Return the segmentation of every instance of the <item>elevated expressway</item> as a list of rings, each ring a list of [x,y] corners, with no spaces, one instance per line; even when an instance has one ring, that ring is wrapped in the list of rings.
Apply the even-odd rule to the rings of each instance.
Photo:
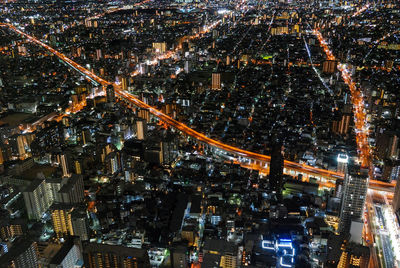
[[[105,87],[110,85],[114,86],[116,97],[121,101],[133,108],[135,106],[143,109],[147,109],[151,114],[168,125],[178,130],[183,134],[199,142],[202,146],[206,147],[213,152],[225,157],[245,167],[268,173],[269,168],[270,156],[260,154],[235,147],[210,138],[205,135],[194,130],[182,123],[174,119],[142,101],[131,94],[121,89],[119,85],[107,81],[101,78],[67,57],[65,55],[30,35],[27,34],[10,24],[0,23],[0,27],[6,27],[15,32],[23,36],[28,40],[44,48],[59,58],[59,59],[91,81],[96,85],[101,85]],[[307,180],[313,176],[321,186],[330,187],[334,187],[336,180],[343,180],[343,174],[294,162],[285,160],[284,165],[284,173],[289,175],[296,176],[302,173],[303,180]],[[394,185],[374,180],[370,180],[369,184],[369,188],[375,190],[389,192],[394,192]]]

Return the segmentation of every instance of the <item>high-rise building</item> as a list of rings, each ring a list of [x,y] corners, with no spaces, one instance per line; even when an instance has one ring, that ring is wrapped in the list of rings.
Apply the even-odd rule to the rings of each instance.
[[[345,174],[347,167],[349,159],[347,154],[341,153],[339,153],[337,159],[337,172],[340,173]]]
[[[83,245],[84,263],[86,267],[93,268],[110,268],[114,267],[125,268],[138,267],[145,268],[150,267],[149,256],[148,258],[147,250],[143,249],[133,248],[116,245],[112,245],[92,243],[87,243]]]
[[[359,168],[359,166],[349,165],[345,174],[344,185],[344,189],[342,199],[340,218],[339,229],[340,233],[348,233],[350,230],[351,222],[361,220],[363,214],[363,210],[366,197],[368,181],[368,170]]]
[[[82,175],[74,174],[62,184],[62,185],[56,196],[56,201],[60,203],[69,204],[77,204],[83,201],[84,197],[84,190],[83,179]]]
[[[137,115],[138,117],[144,119],[148,124],[151,120],[150,113],[148,110],[144,109],[139,109]],[[147,131],[147,128],[146,129]]]
[[[127,90],[128,88],[128,79],[126,77],[122,77],[121,80],[121,86],[122,90]]]
[[[282,154],[283,147],[281,143],[277,142],[273,144],[271,154],[270,170],[269,177],[269,183],[271,191],[276,194],[279,200],[280,199],[282,187],[283,173],[284,163],[283,152]]]
[[[84,209],[83,209],[78,208],[73,210],[71,217],[72,225],[73,232],[75,236],[79,236],[79,237],[81,241],[85,241],[89,239],[89,224],[86,212]]]
[[[191,62],[190,62],[186,60],[184,66],[184,71],[187,75],[191,70]]]
[[[69,237],[63,244],[61,248],[57,252],[51,259],[48,268],[72,267],[82,267],[83,263],[82,248],[80,241],[77,237]]]
[[[63,177],[70,177],[71,175],[70,173],[68,160],[66,154],[61,154],[60,157],[60,164],[61,164]]]
[[[113,175],[120,171],[121,165],[120,158],[120,154],[119,156],[118,152],[111,152],[111,153],[107,155],[105,159],[106,167],[106,172],[111,175]]]
[[[91,134],[89,129],[85,129],[83,130],[82,131],[82,141],[83,145],[86,145],[87,143],[92,141]]]
[[[74,235],[74,231],[73,231],[71,215],[74,209],[75,208],[71,205],[63,204],[53,204],[50,209],[51,211],[52,220],[53,226],[54,231],[58,238]]]
[[[351,119],[351,114],[343,114],[340,123],[339,121],[339,125],[338,130],[339,134],[344,135],[348,133]]]
[[[0,257],[0,266],[8,268],[35,268],[39,267],[38,258],[38,251],[36,242],[33,242],[24,238],[20,238],[14,241],[13,245],[6,254]]]
[[[108,103],[111,103],[115,102],[115,93],[114,86],[112,85],[108,85],[106,88],[106,98]]]
[[[41,180],[37,179],[37,180],[32,181],[30,185],[23,191],[24,200],[27,211],[28,217],[30,219],[40,220],[42,216],[51,205],[52,201],[46,191],[46,185],[45,180]]]
[[[137,138],[140,140],[144,140],[146,136],[147,132],[147,125],[145,120],[142,120],[140,119],[136,121],[137,134]]]
[[[212,73],[212,84],[211,89],[216,90],[220,90],[221,88],[221,74],[219,73]]]

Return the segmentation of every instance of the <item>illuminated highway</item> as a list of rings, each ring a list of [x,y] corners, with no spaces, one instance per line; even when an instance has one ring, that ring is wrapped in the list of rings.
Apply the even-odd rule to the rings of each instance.
[[[67,57],[63,54],[37,39],[23,32],[11,24],[6,24],[2,23],[0,26],[8,28],[23,36],[32,42],[46,49],[58,57],[63,61],[89,79],[104,86],[113,85],[115,89],[116,96],[123,101],[141,108],[146,109],[152,114],[172,127],[210,147],[221,150],[228,154],[230,154],[236,158],[242,159],[241,163],[248,163],[251,168],[255,169],[268,170],[268,164],[270,161],[270,156],[260,154],[235,147],[210,138],[205,135],[194,130],[182,123],[172,118],[151,106],[145,103],[131,94],[122,90],[119,85],[107,81],[101,78]],[[343,174],[332,171],[321,169],[306,165],[290,161],[285,160],[284,164],[286,173],[292,175],[302,174],[308,176],[319,178],[321,183],[332,186],[332,182],[343,179]],[[370,188],[382,191],[394,192],[394,185],[378,181],[370,180]],[[84,103],[80,103],[77,107],[73,107],[65,113],[75,112],[83,108]],[[206,27],[202,33],[204,33],[212,29],[212,27]],[[163,55],[174,55],[175,51]],[[219,22],[212,24],[215,27]],[[198,37],[200,33],[193,36]],[[196,38],[192,36],[188,38]]]

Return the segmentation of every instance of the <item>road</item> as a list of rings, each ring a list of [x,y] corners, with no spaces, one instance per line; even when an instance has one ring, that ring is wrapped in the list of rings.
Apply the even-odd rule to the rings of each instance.
[[[388,230],[385,219],[383,213],[382,207],[378,204],[374,204],[375,209],[376,213],[376,218],[378,222],[379,226],[376,226],[377,236],[379,236],[378,242],[379,242],[382,248],[383,258],[385,265],[385,267],[395,267],[395,260],[389,235],[388,234]]]

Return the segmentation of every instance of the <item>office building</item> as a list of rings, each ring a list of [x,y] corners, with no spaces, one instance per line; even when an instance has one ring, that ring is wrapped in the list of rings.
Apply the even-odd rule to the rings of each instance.
[[[23,195],[28,216],[29,219],[40,220],[43,214],[51,205],[52,201],[46,191],[46,185],[45,180],[41,180],[37,179],[37,180],[32,181],[30,185],[23,191]]]
[[[350,231],[351,221],[358,221],[362,219],[364,205],[367,192],[368,180],[368,170],[362,169],[358,166],[349,165],[345,174],[344,188],[341,207],[339,229],[340,233],[347,233]]]
[[[0,266],[10,268],[39,268],[38,257],[38,251],[36,242],[31,241],[25,238],[20,238],[15,240],[12,247],[10,248],[6,254],[0,257]]]
[[[83,245],[83,249],[84,263],[86,267],[93,268],[109,268],[113,267],[124,268],[138,267],[145,268],[150,267],[149,257],[145,249],[132,248],[116,245],[112,245],[92,243],[87,243]]]

